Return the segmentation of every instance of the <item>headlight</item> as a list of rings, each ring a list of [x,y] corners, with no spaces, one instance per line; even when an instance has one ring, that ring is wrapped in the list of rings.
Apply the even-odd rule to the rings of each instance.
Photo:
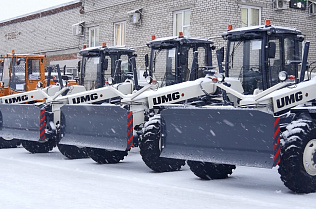
[[[223,82],[225,78],[223,74],[215,74],[212,80],[215,82]]]
[[[42,88],[43,87],[43,83],[42,82],[38,82],[37,84],[37,88]]]
[[[279,72],[279,76],[278,74],[279,80],[283,82],[284,81],[288,78],[288,75],[286,71],[283,71]]]
[[[113,79],[114,78],[110,77],[108,79],[108,84],[111,85],[113,84]]]
[[[153,80],[154,79],[150,76],[147,76],[146,78],[146,82],[149,84],[151,84]]]

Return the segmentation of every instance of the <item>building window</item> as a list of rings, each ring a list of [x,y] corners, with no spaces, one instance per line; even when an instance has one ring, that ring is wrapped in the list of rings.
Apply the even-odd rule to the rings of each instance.
[[[190,36],[190,21],[191,11],[189,10],[183,10],[179,11],[176,11],[174,14],[174,35],[176,36],[180,33],[178,32],[183,32],[183,35],[186,36]]]
[[[114,45],[117,46],[125,46],[126,44],[126,21],[122,22],[116,23],[114,25]]]
[[[310,1],[308,2],[309,14],[314,15],[316,15],[316,1],[312,2],[314,1]]]
[[[242,27],[253,26],[260,25],[261,23],[261,9],[260,7],[242,6],[241,9],[241,22]]]
[[[89,28],[89,47],[92,47],[99,46],[99,27],[91,27],[93,28]]]

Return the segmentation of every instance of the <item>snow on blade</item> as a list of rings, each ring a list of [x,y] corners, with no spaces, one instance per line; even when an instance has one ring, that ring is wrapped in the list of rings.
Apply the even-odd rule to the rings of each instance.
[[[233,123],[225,119],[222,121],[227,125],[233,127],[235,126]]]

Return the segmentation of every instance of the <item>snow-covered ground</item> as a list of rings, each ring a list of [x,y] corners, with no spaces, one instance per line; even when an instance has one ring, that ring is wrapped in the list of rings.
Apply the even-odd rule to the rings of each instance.
[[[253,209],[259,208],[266,209],[270,208],[277,209],[281,208],[288,209],[316,209],[316,194],[298,195],[291,192],[282,183],[276,169],[265,169],[238,167],[230,178],[224,180],[206,181],[198,179],[186,165],[180,172],[162,173],[154,173],[143,163],[137,149],[132,150],[122,163],[111,165],[99,165],[90,159],[72,160],[66,159],[56,148],[53,152],[46,154],[31,154],[22,148],[0,150],[0,160],[1,166],[0,179],[0,208],[8,209],[13,208],[39,208],[43,209],[58,208],[86,208],[145,209],[170,208],[174,209],[199,208],[209,208],[220,209],[224,208]]]

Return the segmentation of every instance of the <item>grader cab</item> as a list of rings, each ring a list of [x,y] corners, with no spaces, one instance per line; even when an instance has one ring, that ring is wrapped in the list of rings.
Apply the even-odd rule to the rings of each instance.
[[[45,83],[45,69],[46,65],[45,56],[43,55],[16,54],[14,52],[1,57],[1,64],[0,73],[1,77],[0,96],[4,96],[22,92],[30,91],[31,90],[35,90],[38,82]]]

